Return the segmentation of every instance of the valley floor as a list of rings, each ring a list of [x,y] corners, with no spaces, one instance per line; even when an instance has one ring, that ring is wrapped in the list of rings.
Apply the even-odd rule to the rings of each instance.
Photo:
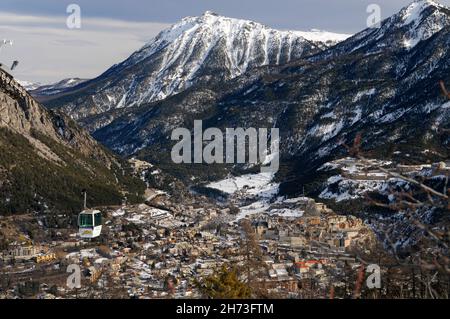
[[[197,298],[204,297],[197,283],[213,275],[222,265],[246,267],[245,254],[242,244],[251,240],[258,246],[258,256],[251,256],[258,262],[262,272],[256,284],[264,289],[268,295],[280,298],[305,298],[326,296],[331,286],[346,287],[342,277],[349,271],[355,271],[362,265],[351,249],[356,246],[375,247],[375,239],[372,232],[359,219],[349,216],[339,216],[324,205],[305,197],[290,199],[274,198],[278,185],[271,182],[271,176],[253,175],[219,182],[210,186],[228,190],[230,197],[228,205],[216,205],[205,198],[195,197],[182,204],[174,202],[166,193],[152,190],[146,193],[154,194],[146,204],[118,207],[105,207],[103,211],[106,217],[100,239],[91,242],[81,240],[74,229],[52,230],[52,240],[44,235],[42,240],[32,240],[25,236],[20,240],[13,242],[3,251],[2,276],[4,283],[1,295],[5,298],[22,297],[57,298],[108,298],[112,297],[165,298]],[[69,265],[77,265],[84,269],[81,289],[73,290],[67,288],[65,279],[70,275],[65,271]],[[39,285],[28,291],[27,284],[31,280]],[[2,224],[9,224],[13,220],[2,219]],[[248,221],[247,229],[242,221]]]
[[[202,283],[215,276],[222,266],[237,270],[240,279],[254,289],[253,297],[296,298],[326,298],[332,293],[334,298],[352,298],[356,293],[364,298],[397,297],[411,297],[410,281],[394,266],[386,266],[386,260],[391,260],[378,239],[376,226],[350,214],[339,215],[326,205],[308,197],[286,198],[277,196],[279,186],[270,174],[255,174],[229,178],[206,185],[227,195],[226,202],[217,202],[200,195],[193,195],[180,202],[161,190],[151,189],[146,190],[147,201],[142,204],[101,208],[104,218],[101,238],[90,241],[80,239],[74,228],[44,228],[45,217],[33,214],[0,218],[4,240],[2,247],[0,297],[7,298],[196,298],[208,297],[202,289]],[[340,171],[342,175],[330,177],[320,197],[343,201],[343,195],[361,199],[365,192],[384,189],[390,178],[351,157],[323,165],[322,170]],[[357,281],[368,266],[375,259],[375,266],[379,267],[382,285],[375,288]],[[67,268],[74,265],[81,268],[81,287],[74,290],[67,286]],[[389,168],[411,173],[432,169],[432,165]],[[393,163],[372,161],[374,166],[389,166]],[[347,187],[349,183],[366,185],[366,187]],[[256,276],[252,279],[247,278],[251,272]],[[338,182],[339,187],[331,187]]]

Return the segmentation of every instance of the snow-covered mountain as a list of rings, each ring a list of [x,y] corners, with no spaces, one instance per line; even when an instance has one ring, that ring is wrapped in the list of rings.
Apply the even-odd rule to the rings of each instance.
[[[332,54],[335,55],[342,53],[355,52],[364,52],[368,54],[375,54],[382,51],[403,50],[411,50],[420,43],[431,38],[442,30],[449,27],[449,18],[448,20],[449,9],[435,1],[431,0],[416,0],[396,14],[383,21],[380,28],[369,28],[359,33],[353,37],[343,45],[340,45],[338,50],[330,51],[328,55]]]
[[[308,32],[278,31],[255,22],[224,17],[211,12],[207,12],[201,16],[185,18],[180,22],[163,31],[154,39],[123,62],[114,66],[97,78],[66,92],[55,100],[45,102],[51,106],[60,106],[75,119],[80,120],[113,110],[127,108],[161,100],[185,90],[193,85],[219,83],[236,77],[252,69],[266,65],[281,65],[300,58],[317,53],[328,46],[349,36],[316,31]],[[114,117],[110,114],[102,121],[96,122],[91,129],[96,129],[110,122]]]
[[[17,80],[18,83],[28,91],[31,91],[36,89],[43,85],[42,84],[38,82],[33,82],[27,81]]]
[[[67,90],[73,88],[78,85],[87,81],[87,79],[73,78],[68,78],[55,83],[43,85],[38,83],[25,87],[34,96],[40,97],[45,96],[55,95]]]
[[[94,133],[95,137],[111,148],[126,155],[138,155],[157,165],[161,161],[170,162],[170,158],[163,158],[171,149],[170,132],[177,127],[193,127],[192,119],[204,119],[204,130],[208,127],[280,127],[281,141],[280,149],[286,177],[294,182],[282,183],[281,190],[298,190],[298,185],[316,177],[315,169],[326,161],[345,155],[347,151],[341,144],[342,140],[350,145],[358,132],[363,135],[363,147],[375,154],[389,158],[398,151],[420,162],[426,159],[423,150],[430,149],[445,157],[450,143],[450,135],[442,133],[450,126],[450,103],[442,95],[439,84],[441,80],[450,83],[450,27],[450,9],[432,2],[422,0],[413,3],[388,19],[383,21],[380,29],[367,29],[339,44],[315,55],[279,66],[252,69],[235,79],[215,85],[199,86],[168,99],[127,112],[109,125]]]

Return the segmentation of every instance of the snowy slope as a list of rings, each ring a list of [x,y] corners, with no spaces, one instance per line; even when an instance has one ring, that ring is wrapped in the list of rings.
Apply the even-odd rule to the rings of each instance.
[[[401,19],[400,25],[402,25],[410,28],[410,30],[406,33],[403,44],[408,49],[415,47],[419,42],[428,39],[445,27],[448,27],[447,15],[441,10],[435,10],[431,15],[433,19],[425,20],[425,14],[427,9],[431,7],[434,8],[443,9],[443,7],[436,2],[431,0],[421,0],[413,3],[400,13]]]
[[[78,85],[87,81],[86,79],[74,78],[68,78],[55,83],[43,85],[37,84],[28,88],[32,91],[31,94],[35,96],[47,96],[60,93],[66,90],[73,88]]]
[[[296,34],[310,41],[323,43],[329,46],[334,45],[343,41],[351,37],[353,35],[349,34],[343,34],[330,32],[321,30],[313,29],[307,32],[301,31],[297,31]]]
[[[330,54],[348,53],[349,51],[358,52],[364,51],[366,54],[377,53],[383,50],[410,50],[420,43],[429,39],[450,26],[448,16],[449,12],[448,8],[432,0],[418,0],[401,9],[397,14],[395,14],[381,22],[381,28],[368,28],[357,34],[337,47],[340,47]]]
[[[233,194],[240,193],[250,196],[256,196],[270,199],[278,193],[278,188],[279,184],[272,182],[274,175],[273,173],[260,173],[258,174],[249,174],[240,176],[232,177],[219,181],[208,184],[207,187],[219,190],[225,193],[229,194]]]
[[[41,86],[42,86],[42,84],[37,82],[33,82],[17,80],[18,83],[22,86],[28,91],[34,90]]]

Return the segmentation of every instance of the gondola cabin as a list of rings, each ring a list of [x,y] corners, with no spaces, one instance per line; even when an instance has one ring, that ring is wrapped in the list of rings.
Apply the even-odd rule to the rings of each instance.
[[[96,210],[84,210],[79,214],[78,218],[79,234],[81,238],[91,239],[100,236],[102,229],[102,215],[100,211]]]

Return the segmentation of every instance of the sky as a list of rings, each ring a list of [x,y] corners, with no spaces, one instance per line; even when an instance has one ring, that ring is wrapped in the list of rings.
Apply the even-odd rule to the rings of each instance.
[[[318,29],[341,33],[355,33],[365,28],[368,15],[366,11],[369,4],[379,4],[382,18],[387,18],[408,4],[413,0],[215,0],[34,0],[0,0],[0,41],[4,39],[13,40],[13,46],[5,45],[0,49],[0,62],[9,66],[16,59],[20,64],[14,72],[17,79],[31,82],[50,83],[69,77],[92,78],[97,76],[113,65],[120,62],[149,41],[161,31],[186,16],[197,16],[208,10],[230,17],[253,20],[274,28],[306,31],[312,29]],[[71,4],[77,4],[81,10],[81,28],[69,29],[66,22],[69,15],[66,8]],[[450,0],[441,0],[440,3],[450,5]]]

